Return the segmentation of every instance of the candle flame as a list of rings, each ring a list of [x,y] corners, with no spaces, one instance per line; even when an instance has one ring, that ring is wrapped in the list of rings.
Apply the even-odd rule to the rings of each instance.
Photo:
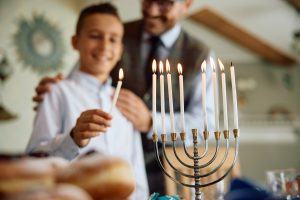
[[[218,61],[221,71],[224,72],[225,70],[224,66],[220,59],[218,57]]]
[[[120,68],[119,73],[119,80],[122,80],[124,77],[124,73],[122,68]]]
[[[161,74],[163,74],[164,71],[163,66],[163,62],[161,60],[159,63],[159,69]]]
[[[211,66],[213,70],[214,73],[216,69],[215,70],[215,65],[214,60],[211,56],[210,58]]]
[[[182,66],[179,62],[177,66],[178,72],[181,76],[182,72]]]
[[[170,73],[170,65],[168,59],[166,61],[166,72],[169,73]]]
[[[201,69],[204,74],[206,70],[206,62],[205,59],[201,65]]]
[[[157,64],[155,59],[153,59],[152,65],[152,69],[153,73],[156,73],[157,68]]]

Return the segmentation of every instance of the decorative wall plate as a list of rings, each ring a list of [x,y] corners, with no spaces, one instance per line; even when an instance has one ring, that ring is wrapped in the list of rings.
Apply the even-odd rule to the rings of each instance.
[[[28,66],[39,73],[43,73],[56,70],[62,67],[62,59],[65,52],[64,44],[61,31],[56,26],[52,24],[42,15],[34,15],[32,20],[20,19],[18,22],[18,29],[14,36],[14,42],[17,48],[17,52],[19,57],[19,60],[24,63],[25,66]]]

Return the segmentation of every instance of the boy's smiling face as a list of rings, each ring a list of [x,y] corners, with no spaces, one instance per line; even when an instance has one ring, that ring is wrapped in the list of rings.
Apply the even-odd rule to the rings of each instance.
[[[79,52],[80,58],[80,70],[95,76],[102,82],[106,81],[111,71],[121,57],[123,47],[122,43],[123,31],[124,33],[123,26],[119,19],[114,16],[110,14],[92,14],[84,18],[81,28],[77,35],[73,36],[72,41],[73,47]]]

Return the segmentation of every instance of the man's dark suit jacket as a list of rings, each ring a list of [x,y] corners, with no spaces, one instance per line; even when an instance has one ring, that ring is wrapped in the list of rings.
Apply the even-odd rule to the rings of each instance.
[[[208,57],[209,51],[207,46],[187,33],[182,29],[179,37],[169,51],[170,53],[168,57],[171,67],[173,94],[174,108],[174,112],[180,111],[179,88],[178,78],[177,63],[181,63],[183,67],[185,100],[185,107],[188,107],[191,94],[193,93],[195,87],[193,81],[197,74],[200,73],[202,61]],[[123,57],[118,65],[112,72],[113,83],[116,84],[118,77],[118,71],[121,66],[124,70],[124,74],[125,76],[122,87],[129,89],[142,98],[147,105],[149,109],[151,109],[152,101],[152,88],[147,88],[146,85],[145,68],[142,64],[141,48],[143,25],[142,21],[140,20],[125,24],[124,47]],[[150,193],[157,192],[164,194],[163,177],[161,172],[155,159],[152,140],[145,141],[147,140],[143,136],[143,144],[146,163],[146,167],[148,178]],[[160,110],[160,101],[157,101],[157,109]],[[168,112],[168,101],[166,101],[166,112]],[[160,99],[159,92],[157,92],[157,99]]]

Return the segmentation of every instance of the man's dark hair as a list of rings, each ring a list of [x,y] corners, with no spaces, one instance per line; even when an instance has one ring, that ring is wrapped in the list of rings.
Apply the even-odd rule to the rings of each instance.
[[[114,16],[120,20],[121,23],[121,19],[118,13],[117,8],[113,5],[109,3],[100,3],[98,4],[92,5],[87,7],[82,10],[79,16],[76,26],[76,34],[80,34],[79,33],[82,27],[84,19],[88,16],[95,14],[109,14]]]

